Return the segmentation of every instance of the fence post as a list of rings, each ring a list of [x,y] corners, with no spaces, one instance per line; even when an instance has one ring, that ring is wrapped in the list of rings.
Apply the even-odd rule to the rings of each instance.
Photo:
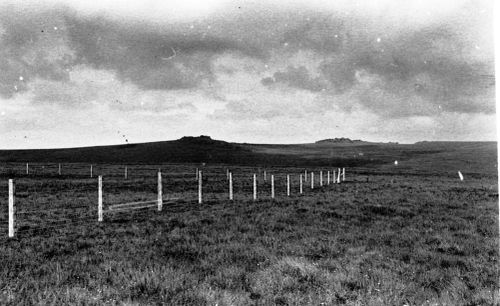
[[[58,167],[58,175],[61,175],[61,165],[59,162]]]
[[[158,192],[158,211],[162,211],[163,200],[162,185],[162,175],[160,170],[158,173],[158,184],[157,188]]]
[[[90,165],[90,177],[93,178],[93,165]]]
[[[338,172],[337,183],[340,183],[341,174],[341,170],[342,169],[338,168]]]
[[[15,231],[15,204],[14,200],[15,194],[15,188],[13,179],[9,179],[8,184],[9,188],[9,192],[8,213],[8,237],[10,238],[14,237]]]
[[[327,185],[330,185],[330,172],[328,169],[327,174]]]
[[[311,189],[314,189],[314,172],[311,172]]]
[[[300,174],[299,179],[299,193],[302,194],[303,192],[303,178],[302,174]]]
[[[267,181],[266,171],[264,169],[263,175],[264,181]]]
[[[256,201],[257,199],[257,183],[256,174],[254,174],[253,177],[253,200]]]
[[[290,177],[291,176],[287,175],[287,196],[290,196]]]
[[[28,176],[29,172],[29,163],[26,163],[26,173]]]
[[[271,175],[271,197],[273,200],[275,196],[274,185],[274,175]]]
[[[202,172],[200,169],[198,176],[198,203],[201,204],[202,204]]]
[[[345,181],[345,168],[343,168],[342,173],[342,181]]]
[[[232,176],[232,172],[229,172],[229,200],[233,200],[233,187]]]
[[[323,186],[323,173],[324,172],[320,171],[320,187]]]
[[[102,190],[102,176],[98,176],[98,222],[102,222],[103,220],[103,209]]]

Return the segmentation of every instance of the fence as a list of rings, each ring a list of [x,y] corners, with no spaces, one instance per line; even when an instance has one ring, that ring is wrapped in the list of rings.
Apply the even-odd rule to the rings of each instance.
[[[307,182],[308,172],[292,168],[285,168],[288,173],[284,174],[278,172],[285,170],[276,168],[263,170],[255,167],[236,167],[236,173],[226,167],[205,167],[203,171],[182,165],[173,165],[166,175],[154,166],[124,166],[112,165],[110,169],[104,169],[104,165],[83,167],[83,165],[57,165],[50,167],[43,167],[26,163],[26,177],[21,178],[23,190],[16,191],[15,179],[8,179],[8,237],[12,238],[18,233],[32,233],[40,229],[60,228],[70,224],[83,224],[96,220],[99,224],[116,214],[137,211],[146,211],[154,207],[161,212],[165,203],[174,208],[176,201],[189,201],[189,196],[196,189],[198,204],[213,200],[225,200],[233,201],[237,198],[242,200],[251,199],[256,202],[260,197],[274,200],[278,194],[288,197],[305,194],[304,181]],[[317,176],[314,171],[309,171],[311,188],[314,191],[314,182],[318,179],[320,187],[337,184],[346,179],[345,168],[330,171],[320,170]],[[37,198],[39,186],[49,186],[54,193],[49,192],[50,197],[64,197],[72,196],[78,199],[70,202],[78,204],[68,206],[52,205],[51,201]],[[16,196],[26,202],[38,204],[29,208],[23,203],[20,210],[16,210],[17,201]],[[49,177],[55,176],[62,178],[54,180],[36,180],[40,175],[45,178],[42,171],[49,172]],[[40,202],[49,204],[39,209],[34,209]],[[42,217],[50,215],[54,220],[49,221]],[[123,201],[123,197],[131,198],[131,201]],[[3,212],[0,208],[0,221]],[[83,175],[87,167],[87,176]],[[105,190],[109,184],[109,193]],[[325,173],[327,181],[324,185]],[[168,197],[164,198],[164,190]],[[77,169],[72,174],[71,169]],[[155,170],[156,175],[150,175]],[[156,189],[153,195],[153,185]],[[169,179],[164,181],[165,175]],[[31,181],[24,182],[25,178]],[[225,172],[225,177],[220,175]]]

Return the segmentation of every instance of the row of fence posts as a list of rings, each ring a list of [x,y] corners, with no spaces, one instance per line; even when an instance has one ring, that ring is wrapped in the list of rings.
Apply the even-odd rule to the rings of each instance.
[[[129,167],[125,166],[124,171],[124,178],[127,179],[128,179],[128,168]],[[62,173],[62,168],[60,162],[58,165],[58,175],[61,175]],[[93,178],[93,166],[91,163],[90,168],[90,177]],[[29,163],[26,163],[26,174],[29,175]]]
[[[124,178],[127,179],[128,179],[128,168],[129,167],[125,166],[124,171]],[[62,168],[60,162],[58,165],[58,175],[62,175]],[[93,166],[91,163],[90,168],[90,178],[93,178]],[[29,175],[29,163],[26,163],[26,174]]]
[[[127,179],[128,179],[128,168],[129,167],[125,166],[124,171],[124,178]],[[58,165],[58,175],[61,175],[62,173],[62,168],[60,162]],[[93,166],[91,163],[90,168],[90,177],[93,178]],[[29,172],[29,163],[26,163],[26,173],[28,176]]]
[[[345,181],[345,168],[339,169],[338,167],[338,171],[333,171],[333,180],[331,180],[330,171],[327,171],[327,185],[330,185],[330,182],[335,183],[340,183],[341,181]],[[202,204],[202,171],[197,168],[195,173],[198,184],[198,203]],[[228,169],[226,169],[226,177],[228,181],[229,185],[229,200],[234,200],[233,185],[233,177],[232,172]],[[253,177],[253,201],[257,200],[257,176],[254,172]],[[275,199],[274,175],[271,175],[271,198]],[[287,186],[287,196],[290,196],[291,192],[291,186],[290,175],[286,175]],[[299,194],[303,194],[303,175],[301,173],[299,176]],[[314,172],[310,172],[311,189],[314,189]],[[323,171],[320,171],[320,187],[324,186],[323,185]],[[264,169],[263,176],[265,182],[267,179],[267,174]],[[307,170],[305,170],[304,176],[305,180],[304,181],[307,182]]]
[[[127,179],[128,179],[128,168],[129,167],[125,166],[124,171],[124,178]],[[62,168],[60,162],[58,165],[58,175],[61,175],[62,173]],[[91,163],[90,168],[90,178],[93,178],[93,166]],[[29,163],[26,163],[26,173],[28,176],[29,172]]]
[[[14,237],[15,229],[15,185],[13,179],[9,179],[8,184],[9,191],[8,214],[8,237]],[[102,177],[101,174],[98,178],[98,222],[103,222],[103,188]],[[158,171],[157,178],[157,195],[158,211],[162,211],[163,201],[162,179],[162,175],[161,171]],[[198,203],[202,204],[203,200],[202,193],[202,171],[197,169],[196,170],[196,178],[198,182]],[[226,173],[229,184],[229,200],[234,200],[233,185],[233,177],[232,172],[228,169]],[[303,181],[307,181],[307,169],[304,174],[299,174],[299,193],[303,195]],[[257,201],[257,176],[254,172],[253,177],[253,200]],[[271,174],[271,198],[275,199],[275,192],[274,175]],[[291,188],[290,175],[286,175],[286,182],[287,186],[286,191],[288,197],[291,193]],[[334,179],[331,183],[340,183],[341,173],[339,167],[338,172],[337,180],[335,180],[335,171],[333,171],[333,175]],[[314,172],[310,172],[311,189],[314,189]],[[345,167],[342,170],[342,181],[345,181]],[[330,184],[330,170],[327,173],[327,184]],[[322,177],[323,175],[322,171],[320,171],[320,186],[323,185]],[[267,174],[264,170],[263,175],[265,181],[267,178]],[[127,169],[125,166],[125,177],[127,177]],[[91,167],[91,176],[92,174],[92,165]]]
[[[26,171],[25,169],[26,175],[29,175],[30,171],[29,163],[26,163]],[[58,175],[62,175],[62,167],[60,163],[58,165]],[[93,178],[93,165],[90,165],[90,177]],[[125,179],[127,179],[127,167],[125,167]]]
[[[125,166],[124,171],[124,178],[127,179],[128,179],[128,170],[127,166]],[[93,170],[93,166],[91,163],[90,168],[90,178],[93,178],[94,176]],[[62,175],[62,167],[60,163],[58,165],[58,175]],[[29,175],[30,171],[29,163],[26,163],[26,174]]]
[[[340,182],[341,170],[339,167],[338,172],[338,176],[336,179],[336,173],[337,172],[333,171],[333,176],[334,184],[337,178],[337,182]],[[320,171],[319,180],[320,178],[319,184],[323,187],[323,171]],[[128,180],[128,168],[126,165],[124,168],[124,178]],[[304,181],[308,183],[308,174],[307,170],[304,170]],[[311,172],[311,187],[314,188],[314,174],[315,173]],[[90,168],[90,177],[93,178],[93,166],[91,163]],[[345,180],[345,168],[342,168],[342,180]],[[267,174],[265,170],[263,172],[263,177],[264,181],[267,181]],[[61,175],[62,173],[61,169],[61,165],[59,162],[58,167],[58,174]],[[329,185],[330,179],[330,170],[327,173],[327,181]],[[29,163],[26,163],[26,174],[29,174]],[[226,171],[227,180],[231,174],[231,173],[228,168]],[[196,171],[196,179],[198,179],[198,168]]]
[[[8,193],[9,197],[8,206],[8,237],[10,238],[14,237],[15,229],[15,185],[13,179],[8,179],[8,187],[9,191]],[[102,222],[104,218],[103,217],[103,189],[102,176],[98,176],[98,222]],[[158,172],[157,199],[158,207],[158,211],[162,211],[163,202],[162,183],[162,176],[161,171]]]

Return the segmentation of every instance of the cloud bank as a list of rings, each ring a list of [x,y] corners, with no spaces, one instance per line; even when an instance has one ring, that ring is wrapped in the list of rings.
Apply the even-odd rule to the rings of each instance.
[[[266,3],[217,1],[197,8],[195,3],[169,3],[178,10],[169,10],[168,2],[133,3],[127,8],[110,1],[92,5],[76,1],[50,1],[44,4],[7,2],[0,5],[0,84],[1,132],[7,140],[3,147],[44,147],[117,143],[116,131],[128,130],[134,142],[171,139],[186,135],[208,134],[221,139],[250,142],[307,142],[326,137],[350,137],[383,141],[415,141],[427,139],[474,140],[495,139],[494,67],[491,1],[448,1],[432,6],[414,6],[394,1],[364,2],[270,2]],[[102,125],[97,131],[88,129],[89,121]],[[83,134],[87,135],[68,142],[68,135]],[[408,9],[414,10],[413,18],[408,18]],[[458,120],[465,128],[456,128]]]

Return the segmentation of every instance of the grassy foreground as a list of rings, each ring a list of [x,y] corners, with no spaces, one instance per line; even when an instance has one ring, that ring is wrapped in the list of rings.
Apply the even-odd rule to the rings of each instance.
[[[149,304],[204,305],[498,305],[498,193],[495,177],[471,177],[461,183],[455,176],[381,175],[383,174],[351,174],[346,183],[306,191],[306,195],[286,197],[280,182],[275,201],[268,198],[266,187],[261,187],[259,202],[238,195],[245,191],[250,197],[249,184],[235,185],[236,201],[225,200],[223,174],[217,196],[209,197],[202,206],[193,202],[196,185],[189,190],[181,190],[185,184],[165,182],[165,190],[177,190],[177,195],[192,195],[185,201],[166,205],[161,213],[152,208],[139,211],[106,215],[103,224],[96,223],[94,181],[89,184],[77,180],[35,179],[26,181],[18,187],[20,211],[45,207],[72,205],[90,208],[73,219],[54,215],[57,211],[32,217],[19,217],[20,230],[16,238],[7,241],[2,220],[0,252],[0,304],[144,305]],[[128,186],[129,194],[117,182],[105,181],[105,202],[135,200],[134,195],[144,193],[145,198],[154,198],[154,175],[151,181],[138,181]],[[62,218],[77,222],[37,229],[36,225]],[[141,182],[151,187],[129,191]],[[2,184],[2,199],[6,193]]]

